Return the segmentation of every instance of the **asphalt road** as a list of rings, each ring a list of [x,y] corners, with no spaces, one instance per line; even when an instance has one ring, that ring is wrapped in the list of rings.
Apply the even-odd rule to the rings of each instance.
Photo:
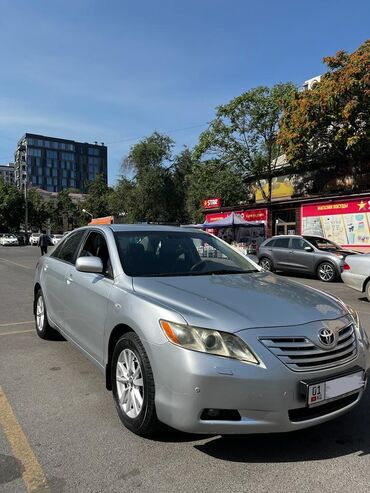
[[[0,492],[10,493],[30,491],[39,493],[144,491],[149,492],[280,492],[370,492],[370,395],[368,390],[359,406],[349,414],[329,423],[303,431],[282,435],[211,437],[189,435],[169,430],[152,440],[137,437],[122,427],[116,414],[110,393],[105,390],[104,377],[94,366],[66,341],[42,341],[34,334],[32,318],[32,295],[33,273],[38,254],[37,247],[0,248]],[[318,287],[339,296],[358,310],[365,328],[370,335],[370,303],[362,299],[360,294],[339,283],[327,285],[316,280],[294,277],[295,281]]]

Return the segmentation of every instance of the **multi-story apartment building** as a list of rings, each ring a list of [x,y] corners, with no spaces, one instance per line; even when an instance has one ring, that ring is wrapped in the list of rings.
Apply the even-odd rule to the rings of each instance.
[[[57,192],[63,189],[70,188],[75,189],[82,193],[86,193],[90,182],[94,180],[97,175],[102,174],[107,181],[107,146],[102,145],[77,142],[72,140],[44,136],[27,133],[19,140],[15,154],[15,160],[14,177],[17,187],[22,190],[25,185],[40,188],[49,192]]]
[[[14,183],[14,164],[12,163],[7,163],[5,164],[0,164],[0,179],[7,183]]]

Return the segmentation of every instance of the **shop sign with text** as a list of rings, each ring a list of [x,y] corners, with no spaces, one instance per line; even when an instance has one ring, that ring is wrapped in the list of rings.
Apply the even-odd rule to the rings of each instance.
[[[221,205],[220,198],[211,198],[207,199],[204,199],[203,202],[203,208],[206,209],[219,208]]]
[[[370,197],[364,197],[343,201],[336,201],[306,205],[302,205],[301,211],[302,213],[302,234],[322,236],[344,246],[370,246]]]

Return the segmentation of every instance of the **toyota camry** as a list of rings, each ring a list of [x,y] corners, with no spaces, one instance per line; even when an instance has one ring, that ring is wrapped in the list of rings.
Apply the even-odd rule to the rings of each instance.
[[[196,230],[162,226],[136,225],[108,225],[80,228],[67,235],[51,253],[40,258],[36,269],[34,289],[34,308],[37,334],[44,339],[52,338],[57,330],[102,370],[105,376],[106,387],[111,390],[119,417],[127,428],[140,435],[147,435],[157,430],[161,423],[186,432],[213,434],[286,432],[318,424],[347,412],[359,403],[364,392],[369,364],[369,341],[361,326],[357,313],[339,299],[315,289],[303,286],[266,271],[215,236]]]

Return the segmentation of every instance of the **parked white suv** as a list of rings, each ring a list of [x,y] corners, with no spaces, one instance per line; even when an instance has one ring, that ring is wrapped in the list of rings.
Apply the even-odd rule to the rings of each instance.
[[[37,246],[39,241],[40,233],[32,233],[29,238],[29,241],[30,245],[35,246]]]
[[[64,234],[55,234],[51,235],[51,241],[53,245],[57,245],[61,240],[64,236]]]

